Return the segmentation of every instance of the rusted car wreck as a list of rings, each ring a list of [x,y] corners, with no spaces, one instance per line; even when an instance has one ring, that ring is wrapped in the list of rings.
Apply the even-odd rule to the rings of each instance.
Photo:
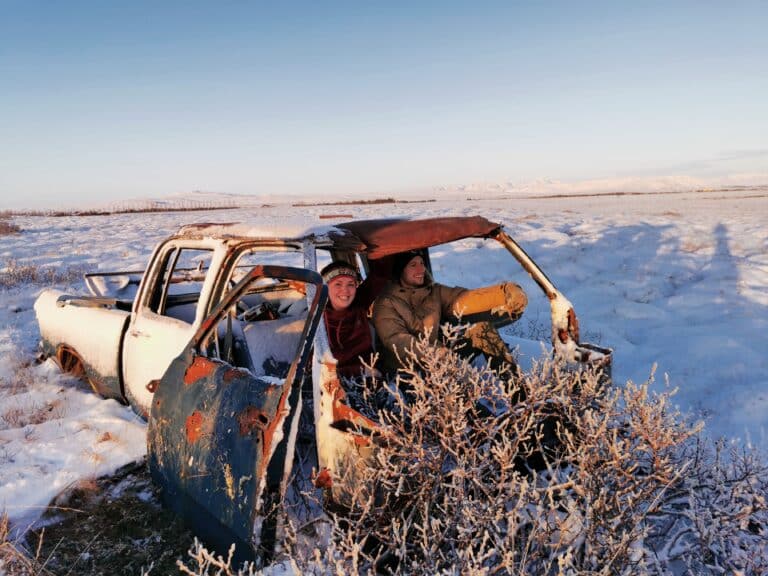
[[[63,370],[85,377],[97,393],[125,401],[148,420],[149,466],[168,506],[180,513],[209,544],[224,550],[233,542],[242,550],[270,549],[279,530],[278,504],[282,500],[292,467],[304,389],[311,397],[317,453],[318,481],[327,489],[329,500],[339,497],[333,479],[345,462],[370,452],[370,430],[378,425],[348,406],[321,318],[328,292],[316,270],[331,260],[343,260],[355,265],[366,280],[381,286],[389,279],[393,256],[406,250],[423,249],[430,269],[430,249],[459,240],[503,245],[541,290],[549,307],[552,355],[559,361],[578,367],[597,366],[610,378],[611,350],[580,342],[578,321],[572,305],[501,225],[477,216],[412,220],[390,219],[347,222],[280,236],[242,224],[200,224],[185,226],[156,248],[145,271],[86,275],[86,282],[94,296],[72,296],[51,289],[40,296],[35,307],[40,326],[42,355],[55,358]],[[515,274],[513,268],[504,269],[499,274]]]

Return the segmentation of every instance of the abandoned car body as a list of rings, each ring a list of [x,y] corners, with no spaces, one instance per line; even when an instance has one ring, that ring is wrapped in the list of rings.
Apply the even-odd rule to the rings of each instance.
[[[185,226],[155,249],[145,272],[89,274],[85,280],[93,296],[69,296],[53,289],[43,292],[34,306],[40,327],[42,356],[53,357],[63,370],[84,377],[99,394],[127,402],[149,421],[148,447],[150,471],[162,488],[164,501],[183,516],[212,545],[225,550],[232,541],[249,550],[270,546],[279,527],[274,505],[282,500],[292,465],[304,390],[310,390],[317,452],[317,484],[327,489],[329,500],[344,498],[333,480],[348,460],[363,457],[371,451],[370,433],[378,425],[347,405],[321,318],[328,292],[316,270],[331,260],[343,260],[355,266],[366,280],[381,288],[390,277],[393,256],[406,250],[424,250],[427,268],[432,269],[429,249],[464,239],[501,244],[512,255],[543,292],[550,312],[552,356],[570,366],[599,368],[610,379],[611,350],[580,342],[578,322],[571,304],[501,225],[477,216],[405,220],[352,221],[280,237],[240,224],[201,224]],[[479,310],[477,318],[505,324],[511,319],[495,309]]]

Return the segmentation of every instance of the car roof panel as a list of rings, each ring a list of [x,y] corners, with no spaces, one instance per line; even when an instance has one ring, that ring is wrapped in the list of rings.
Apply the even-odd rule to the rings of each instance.
[[[335,227],[347,232],[361,241],[369,258],[376,259],[409,250],[422,249],[469,237],[487,237],[500,228],[501,224],[492,222],[481,216],[469,217],[442,217],[422,219],[393,219],[359,220],[336,224]],[[347,243],[351,240],[346,234],[340,235],[330,232],[335,242]]]

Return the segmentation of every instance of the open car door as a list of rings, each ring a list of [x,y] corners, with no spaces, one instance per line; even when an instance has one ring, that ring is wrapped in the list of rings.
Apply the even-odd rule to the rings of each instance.
[[[223,554],[235,542],[238,560],[252,558],[258,550],[270,555],[279,526],[279,510],[293,462],[294,447],[301,407],[301,385],[309,364],[313,338],[328,295],[319,274],[306,270],[276,266],[256,266],[227,294],[204,322],[180,356],[172,362],[154,392],[148,434],[149,467],[153,478],[161,488],[164,503],[179,514],[208,545]]]

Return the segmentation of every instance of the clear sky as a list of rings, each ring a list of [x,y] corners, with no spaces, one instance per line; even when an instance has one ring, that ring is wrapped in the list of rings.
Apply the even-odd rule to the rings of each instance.
[[[768,1],[450,2],[225,2],[0,0],[0,207],[44,208],[50,204],[105,202],[197,190],[257,194],[353,194],[436,186],[549,178],[562,180],[683,175],[706,179],[744,173],[768,174]]]

